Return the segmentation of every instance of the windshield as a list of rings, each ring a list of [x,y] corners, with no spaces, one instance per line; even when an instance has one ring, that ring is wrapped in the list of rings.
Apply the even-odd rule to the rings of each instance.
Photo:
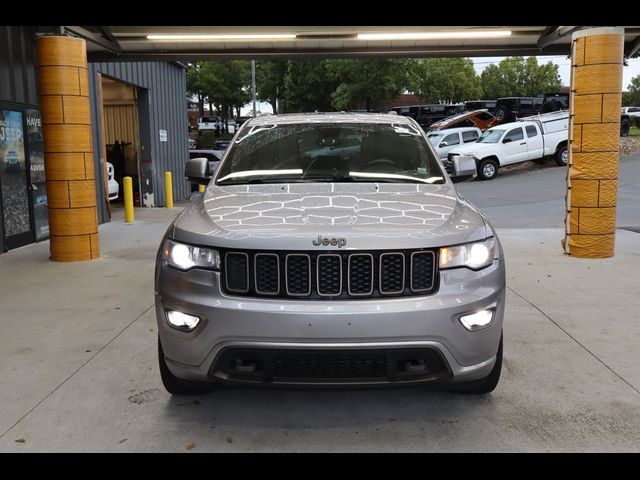
[[[444,134],[432,133],[427,135],[427,137],[430,143],[435,146],[439,143],[440,139],[444,137]]]
[[[499,129],[495,130],[491,129],[487,130],[478,138],[477,143],[498,143],[503,134],[505,130]]]
[[[412,125],[402,124],[354,123],[298,123],[300,124],[255,125],[242,131],[230,147],[229,152],[216,177],[216,185],[256,183],[320,182],[349,182],[444,183],[444,177],[439,163],[432,153],[420,130]]]
[[[208,116],[210,117],[201,117],[201,123],[214,123],[217,121],[217,117],[212,117]]]

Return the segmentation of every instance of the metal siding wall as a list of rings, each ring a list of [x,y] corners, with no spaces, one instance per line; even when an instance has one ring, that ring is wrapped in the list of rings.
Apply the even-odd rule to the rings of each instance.
[[[31,27],[0,26],[0,100],[9,101],[37,106],[39,102],[35,78],[35,44],[34,40],[35,28]]]
[[[95,78],[97,73],[143,88],[149,89],[149,118],[140,118],[139,122],[148,122],[150,126],[151,138],[150,146],[155,175],[153,188],[154,187],[155,206],[165,206],[164,184],[164,171],[172,171],[174,180],[174,198],[177,200],[190,195],[190,188],[184,177],[184,165],[188,155],[188,138],[186,126],[186,71],[176,64],[165,62],[100,62],[89,64],[92,87],[95,93]],[[99,163],[99,152],[102,147],[99,143],[99,126],[96,120],[98,112],[94,93],[92,96],[92,111],[94,115],[94,162]],[[167,142],[159,142],[159,129],[167,129],[168,137]],[[100,191],[99,196],[104,194]]]

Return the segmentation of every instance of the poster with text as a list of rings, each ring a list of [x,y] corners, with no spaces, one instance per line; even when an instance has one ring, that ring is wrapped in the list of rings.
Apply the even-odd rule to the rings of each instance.
[[[44,146],[40,113],[39,109],[26,109],[26,118],[29,153],[29,161],[30,179],[32,186],[32,197],[34,217],[36,242],[49,237],[49,231],[46,187],[45,178],[44,155]]]

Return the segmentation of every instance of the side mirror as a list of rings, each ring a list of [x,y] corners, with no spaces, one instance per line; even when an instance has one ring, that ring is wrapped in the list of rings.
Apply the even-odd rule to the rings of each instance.
[[[452,159],[452,166],[453,176],[456,182],[466,181],[473,180],[477,175],[477,167],[475,158],[471,156],[454,156]]]
[[[448,144],[447,142],[443,142],[439,144],[439,148],[445,147],[449,145]]]
[[[185,175],[189,181],[193,183],[207,185],[210,179],[209,168],[209,164],[208,159],[203,157],[195,158],[187,160],[185,167]]]
[[[508,143],[512,142],[512,139],[510,138],[505,138],[502,143]]]

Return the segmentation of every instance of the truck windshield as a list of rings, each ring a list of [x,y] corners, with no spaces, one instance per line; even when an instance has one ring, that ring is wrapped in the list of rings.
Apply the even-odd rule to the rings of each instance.
[[[478,138],[477,143],[498,143],[503,134],[504,134],[505,130],[499,129],[495,130],[491,129],[486,131]]]
[[[444,183],[444,176],[439,163],[432,153],[421,131],[412,125],[401,123],[308,123],[267,124],[255,125],[242,131],[233,143],[216,177],[216,184],[221,185],[256,183],[324,182]]]

